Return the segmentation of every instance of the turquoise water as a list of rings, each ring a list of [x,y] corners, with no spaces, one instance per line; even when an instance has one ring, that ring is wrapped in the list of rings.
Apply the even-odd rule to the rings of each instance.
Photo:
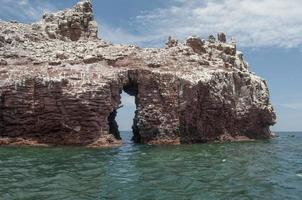
[[[81,200],[112,199],[130,200],[135,199],[235,199],[302,199],[302,133],[280,133],[281,137],[268,141],[247,142],[243,143],[209,144],[169,146],[134,145],[128,141],[122,147],[102,149],[74,148],[70,147],[42,148],[32,148],[0,147],[0,200]],[[129,141],[130,133],[123,132],[123,138]]]

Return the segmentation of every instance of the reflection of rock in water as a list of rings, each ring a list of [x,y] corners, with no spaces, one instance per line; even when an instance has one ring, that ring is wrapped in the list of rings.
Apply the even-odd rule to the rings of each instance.
[[[97,38],[97,27],[93,18],[91,1],[83,0],[73,8],[53,14],[46,14],[40,22],[30,25],[16,23],[0,22],[0,126],[1,144],[44,144],[103,146],[119,144],[119,135],[115,118],[115,111],[119,107],[122,90],[135,97],[137,108],[133,125],[134,141],[139,143],[158,144],[195,143],[213,141],[222,141],[267,138],[271,136],[269,126],[275,124],[275,115],[269,100],[269,94],[266,82],[249,71],[247,63],[243,59],[243,54],[236,52],[236,44],[227,42],[224,34],[220,33],[217,41],[212,35],[207,42],[195,36],[189,37],[184,44],[171,37],[165,49],[144,49],[134,46],[113,45]]]

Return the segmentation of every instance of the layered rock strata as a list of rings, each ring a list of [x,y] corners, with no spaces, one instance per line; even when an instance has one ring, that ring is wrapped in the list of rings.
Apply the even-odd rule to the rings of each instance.
[[[122,90],[134,96],[137,108],[133,125],[134,141],[138,143],[154,144],[198,143],[216,141],[270,138],[271,134],[269,127],[275,123],[275,115],[269,97],[269,93],[266,81],[251,72],[241,53],[236,51],[236,44],[227,42],[224,34],[219,32],[217,41],[213,35],[206,41],[194,36],[189,37],[183,44],[170,37],[165,48],[140,48],[135,46],[114,45],[97,38],[97,25],[93,18],[91,1],[84,0],[70,9],[53,14],[45,14],[40,22],[29,25],[12,22],[0,22],[0,144],[44,144],[67,145],[104,146],[120,144],[120,137],[115,117],[120,104]]]

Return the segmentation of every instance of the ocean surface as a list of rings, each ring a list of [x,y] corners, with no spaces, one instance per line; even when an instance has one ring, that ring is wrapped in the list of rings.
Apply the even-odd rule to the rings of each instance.
[[[267,199],[280,200],[289,199],[302,200],[302,133],[277,133],[281,136],[272,140],[251,142],[216,144],[205,144],[170,146],[137,145],[130,142],[131,132],[123,132],[122,136],[125,142],[123,146],[114,148],[96,149],[73,147],[36,148],[28,147],[0,147],[0,200],[85,200],[116,199],[125,200],[144,199],[148,200],[157,199],[169,200],[188,199],[241,199]]]

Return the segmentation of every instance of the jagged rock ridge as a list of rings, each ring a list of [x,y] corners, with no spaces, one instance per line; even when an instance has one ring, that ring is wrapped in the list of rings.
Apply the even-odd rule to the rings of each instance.
[[[30,25],[21,24],[13,22],[0,22],[0,144],[50,144],[99,146],[119,144],[120,137],[115,119],[116,112],[120,105],[120,95],[123,90],[129,94],[135,96],[137,108],[133,125],[134,141],[140,143],[158,144],[177,143],[197,143],[201,142],[269,138],[271,134],[269,127],[275,123],[275,115],[269,99],[268,87],[265,81],[250,71],[248,65],[243,59],[243,54],[236,51],[236,43],[227,43],[225,34],[219,33],[217,39],[211,35],[207,41],[191,35],[183,44],[172,37],[167,41],[165,48],[140,48],[135,46],[113,45],[97,38],[97,25],[93,18],[91,1],[80,1],[74,8],[52,14],[46,14],[40,22]]]
[[[92,6],[91,1],[81,1],[71,9],[69,9],[56,13],[44,14],[42,21],[36,24],[36,28],[43,28],[48,37],[54,39],[69,40],[76,41],[82,38],[85,39],[90,39],[97,38],[97,34],[98,30],[97,24],[94,20],[94,17],[92,11]]]

